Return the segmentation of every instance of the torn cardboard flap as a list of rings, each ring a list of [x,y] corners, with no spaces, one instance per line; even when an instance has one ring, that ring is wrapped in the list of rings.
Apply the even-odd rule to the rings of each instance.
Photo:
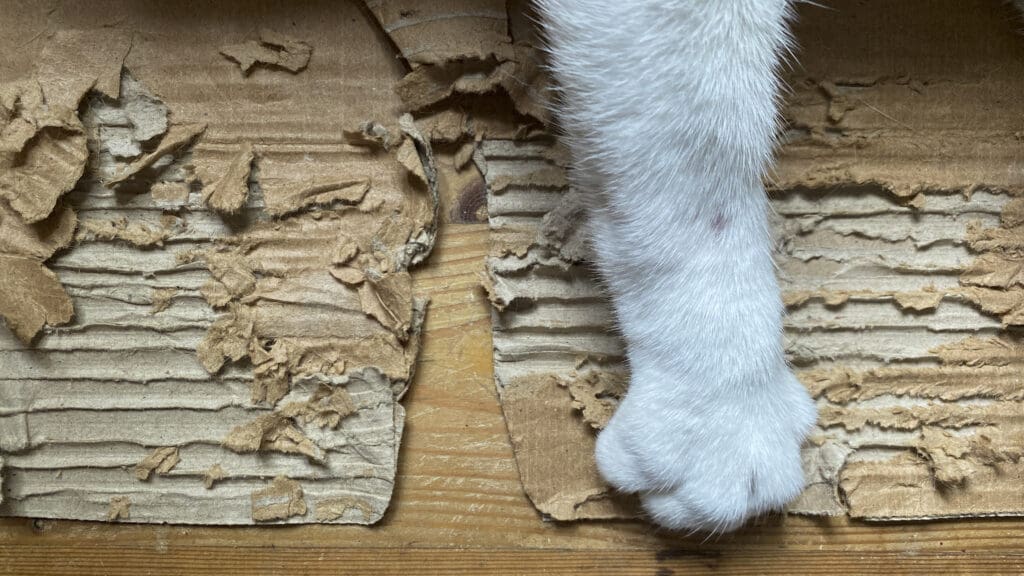
[[[26,223],[34,223],[45,219],[53,210],[59,198],[73,187],[83,172],[87,155],[86,140],[79,122],[71,115],[62,120],[28,120],[23,116],[11,119],[5,130],[21,133],[10,137],[11,141],[8,145],[10,151],[0,163],[0,198],[6,201],[21,217]],[[18,109],[30,113],[22,107]]]
[[[0,201],[0,254],[19,255],[43,261],[47,260],[58,250],[68,245],[72,240],[77,224],[76,213],[66,205],[58,205],[46,219],[33,224],[28,224],[13,210]]]
[[[74,308],[71,300],[61,285],[56,275],[35,259],[11,255],[0,254],[0,260],[4,273],[0,281],[0,316],[4,316],[8,328],[24,342],[30,342],[44,325],[61,325],[70,321],[74,313]]]
[[[205,123],[171,125],[165,134],[161,137],[158,145],[151,151],[126,166],[104,183],[107,187],[116,188],[141,178],[146,178],[151,170],[160,169],[156,165],[167,157],[179,155],[197,139],[206,129]]]
[[[441,65],[464,60],[481,60],[494,59],[500,61],[510,60],[512,55],[511,43],[508,36],[506,7],[504,1],[490,0],[468,3],[458,0],[425,3],[406,0],[364,0],[382,27],[398,48],[403,58],[415,68],[421,65]]]
[[[122,31],[101,31],[92,36],[82,30],[60,30],[46,45],[36,63],[33,76],[17,83],[0,86],[0,166],[0,196],[29,224],[45,219],[53,210],[58,198],[72,188],[83,173],[87,150],[83,127],[76,114],[80,102],[89,89],[116,98],[120,89],[121,66],[130,46],[130,36]]]
[[[255,159],[255,154],[251,143],[243,143],[240,147],[237,155],[232,161],[226,173],[217,181],[205,189],[203,193],[205,203],[213,209],[224,214],[235,214],[245,205],[248,195],[252,166]]]
[[[446,126],[447,130],[430,129],[426,133],[431,140],[454,142],[475,132],[479,136],[495,130],[487,125],[500,117],[493,102],[482,105],[482,114],[468,113],[482,122],[477,126],[452,133],[452,122],[440,122],[441,117],[458,115],[464,111],[457,109],[464,103],[454,103],[455,96],[480,97],[506,93],[514,104],[514,111],[546,124],[550,119],[549,85],[537,37],[524,34],[512,41],[507,10],[526,9],[516,4],[509,6],[500,1],[468,2],[457,0],[429,4],[384,0],[364,0],[366,4],[412,69],[395,88],[407,110],[417,113],[426,123]],[[504,110],[504,116],[514,116],[513,110]]]
[[[954,50],[935,44],[936,30],[951,30],[916,1],[880,10],[851,4],[836,14],[803,10],[797,20],[804,67],[789,79],[788,133],[770,184],[780,279],[789,312],[785,322],[787,355],[819,405],[819,425],[802,452],[808,487],[789,511],[804,514],[841,514],[877,520],[1024,515],[1020,490],[1024,420],[1019,380],[1024,348],[1013,329],[1024,317],[1021,287],[1019,195],[1024,194],[1024,153],[1016,130],[1024,104],[1024,44],[1000,16],[959,7],[957,38],[968,39]],[[568,186],[549,139],[484,138],[477,161],[487,180],[491,247],[485,284],[493,303],[495,376],[524,487],[538,511],[558,520],[633,516],[631,502],[616,499],[593,469],[594,431],[613,409],[626,372],[623,347],[607,320],[614,316],[588,268],[585,244],[579,241],[582,201]]]
[[[152,474],[164,475],[171,471],[180,461],[179,451],[177,447],[163,447],[156,449],[149,455],[137,464],[134,470],[136,478],[140,480],[148,480]]]
[[[401,77],[392,48],[381,41],[375,22],[355,5],[215,6],[233,15],[224,21],[203,14],[165,19],[128,1],[112,9],[121,17],[112,29],[85,28],[92,17],[87,7],[71,7],[48,19],[44,10],[26,16],[55,31],[41,51],[7,46],[12,70],[49,72],[18,79],[17,90],[0,89],[0,140],[4,163],[0,175],[0,258],[3,270],[0,310],[12,332],[0,329],[0,450],[5,491],[0,514],[129,522],[228,524],[328,522],[370,524],[380,519],[390,503],[405,415],[399,400],[411,382],[427,303],[413,294],[408,268],[428,257],[436,234],[437,183],[430,147],[410,118],[402,120],[394,86]],[[19,171],[34,171],[43,160],[52,165],[43,195],[17,194],[33,202],[15,205],[3,192]],[[288,21],[288,36],[262,30],[257,41],[229,51],[250,74],[240,75],[221,53],[225,37],[241,37],[265,23]],[[341,133],[359,125],[388,126],[379,146],[353,145]],[[47,104],[49,86],[63,86],[70,104],[57,120],[22,103]],[[361,286],[345,284],[331,274],[340,265],[363,274]],[[402,140],[410,143],[401,159],[396,150]],[[324,61],[306,66],[314,50]]]

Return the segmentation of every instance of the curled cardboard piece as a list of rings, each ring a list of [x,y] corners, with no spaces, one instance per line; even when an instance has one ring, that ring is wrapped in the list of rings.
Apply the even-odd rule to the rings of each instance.
[[[786,353],[819,405],[819,424],[802,453],[809,485],[790,512],[884,520],[1024,515],[1020,486],[1023,475],[1024,401],[1019,384],[1024,348],[1014,328],[1022,322],[1019,197],[1024,194],[1024,149],[1016,131],[1024,104],[1024,47],[1004,12],[979,13],[959,8],[957,53],[934,42],[949,25],[912,1],[886,12],[850,4],[834,14],[808,10],[797,20],[804,67],[788,79],[793,88],[785,113],[790,126],[770,185],[779,272],[789,312],[786,322]],[[613,315],[587,264],[586,246],[578,242],[581,193],[569,189],[564,177],[565,156],[547,139],[483,139],[477,161],[487,180],[491,247],[485,286],[493,303],[495,375],[525,490],[540,512],[558,520],[631,516],[637,512],[628,500],[618,499],[593,471],[594,434],[618,392],[607,383],[624,377],[623,348],[608,321]]]
[[[3,515],[162,523],[227,524],[328,522],[370,524],[381,519],[391,499],[405,414],[399,401],[412,379],[427,302],[413,294],[408,270],[429,255],[436,233],[437,182],[429,143],[401,110],[392,88],[401,76],[391,51],[359,8],[346,4],[272,5],[253,13],[243,3],[215,8],[231,11],[230,25],[214,25],[203,16],[164,18],[127,1],[113,10],[122,17],[113,28],[77,29],[91,18],[88,7],[71,7],[47,25],[58,29],[38,54],[3,31],[0,40],[15,70],[66,70],[54,83],[81,89],[56,135],[81,139],[80,178],[61,191],[46,217],[33,222],[0,198],[0,259],[16,260],[18,274],[1,276],[37,300],[0,298],[0,312],[25,340],[42,328],[31,345],[0,329],[0,476],[4,482]],[[293,75],[256,72],[243,78],[219,53],[224,44],[241,43],[263,18],[293,22],[305,44],[325,57],[325,64]],[[19,124],[1,141],[29,148],[46,141],[23,131],[50,135],[49,118],[34,117]],[[386,126],[389,146],[358,146],[339,136],[360,126]],[[359,271],[367,288],[342,282],[331,274],[338,265]],[[263,34],[260,41],[292,54],[296,46]],[[218,95],[214,99],[191,79],[204,78]],[[25,16],[46,23],[45,10]],[[71,321],[60,331],[41,326]],[[409,142],[400,158],[397,141]]]
[[[0,252],[9,262],[0,294],[0,316],[23,342],[30,342],[45,325],[55,326],[69,322],[75,313],[71,302],[56,276],[41,263],[69,243],[76,224],[74,212],[65,205],[59,205],[59,199],[75,186],[84,171],[88,155],[86,130],[77,115],[77,109],[88,91],[116,98],[120,90],[122,63],[130,47],[130,36],[120,31],[103,30],[91,38],[79,30],[63,30],[56,32],[33,64],[30,76],[0,85]],[[46,236],[48,248],[39,251],[39,236]],[[75,65],[70,65],[69,58],[77,58]]]

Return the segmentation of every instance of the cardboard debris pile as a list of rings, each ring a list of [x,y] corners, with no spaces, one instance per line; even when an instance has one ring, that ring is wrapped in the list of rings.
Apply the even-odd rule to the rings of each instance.
[[[788,309],[786,350],[800,377],[818,401],[820,421],[803,454],[809,486],[790,511],[807,514],[842,514],[875,520],[1024,514],[1024,378],[1024,347],[1017,330],[1024,322],[1024,218],[1020,217],[1024,187],[1024,48],[1010,7],[992,3],[955,3],[938,10],[918,1],[880,7],[841,1],[829,11],[802,4],[796,28],[802,63],[790,73],[786,115],[788,129],[770,185],[778,243],[779,272]],[[597,474],[593,461],[594,432],[606,422],[629,380],[621,342],[613,335],[612,313],[593,277],[579,232],[582,198],[565,181],[566,153],[548,138],[485,139],[480,146],[480,165],[486,176],[492,241],[486,282],[494,307],[494,353],[496,378],[524,486],[539,511],[558,520],[635,516],[635,503],[612,494]]]
[[[8,327],[0,330],[0,445],[3,514],[116,521],[221,524],[328,522],[373,523],[382,516],[391,498],[405,413],[399,401],[411,381],[427,303],[413,294],[409,268],[425,260],[436,238],[437,182],[430,145],[393,92],[404,68],[361,7],[347,4],[219,3],[204,12],[184,13],[175,6],[111,2],[105,9],[71,5],[51,13],[22,4],[2,9],[15,20],[0,33],[5,60],[0,65],[0,313]]]

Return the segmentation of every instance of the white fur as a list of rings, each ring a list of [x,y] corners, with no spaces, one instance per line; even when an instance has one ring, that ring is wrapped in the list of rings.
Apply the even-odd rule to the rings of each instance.
[[[619,490],[638,493],[653,521],[671,528],[717,532],[735,529],[751,516],[782,507],[801,492],[804,483],[799,450],[816,417],[815,405],[787,366],[781,343],[782,304],[773,266],[767,202],[761,179],[770,161],[777,116],[779,55],[788,45],[789,0],[539,0],[550,47],[553,71],[563,91],[560,118],[574,156],[574,183],[593,197],[591,220],[598,264],[614,302],[633,373],[629,391],[597,443],[597,462],[602,475]]]

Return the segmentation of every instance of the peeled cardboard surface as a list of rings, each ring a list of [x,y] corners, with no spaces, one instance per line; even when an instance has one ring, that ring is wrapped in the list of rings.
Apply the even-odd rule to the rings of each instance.
[[[1024,194],[1024,47],[1010,6],[978,1],[934,5],[917,1],[883,4],[835,3],[832,11],[801,5],[797,28],[802,64],[790,74],[785,143],[770,184],[781,281],[789,311],[786,323],[786,352],[819,404],[819,426],[803,451],[809,486],[790,511],[807,514],[843,514],[874,520],[1010,515],[1024,515],[1020,489],[1024,474],[1024,396],[1021,391],[1022,345],[1013,328],[1021,324],[1019,195]],[[559,520],[633,515],[629,501],[616,501],[592,470],[593,431],[605,416],[609,383],[623,374],[623,348],[608,324],[612,313],[587,268],[573,225],[579,202],[564,181],[565,152],[544,138],[531,141],[483,140],[478,161],[488,181],[492,248],[486,285],[494,306],[495,373],[524,486],[539,511]]]
[[[426,303],[413,296],[407,268],[425,258],[433,245],[437,193],[429,147],[409,118],[403,121],[393,87],[403,73],[373,20],[351,4],[217,3],[193,13],[174,3],[111,3],[61,7],[51,14],[31,5],[6,6],[21,23],[0,32],[0,77],[66,85],[80,90],[57,137],[81,139],[80,155],[69,160],[83,176],[47,190],[75,189],[27,214],[0,199],[0,259],[4,259],[0,312],[23,339],[0,329],[0,442],[3,514],[112,521],[217,524],[330,522],[372,524],[382,516],[390,501],[404,419],[400,398],[411,380]],[[290,40],[264,32],[259,41],[290,53],[311,47],[303,67],[261,60],[245,75],[219,52],[224,45],[244,44],[262,23],[287,21]],[[410,144],[412,154],[399,158],[394,150],[351,145],[340,135],[372,120]],[[368,289],[342,283],[332,276],[339,245],[348,246],[347,267],[360,272]],[[26,147],[47,143],[37,137],[21,139]],[[46,29],[37,40],[21,34]]]

